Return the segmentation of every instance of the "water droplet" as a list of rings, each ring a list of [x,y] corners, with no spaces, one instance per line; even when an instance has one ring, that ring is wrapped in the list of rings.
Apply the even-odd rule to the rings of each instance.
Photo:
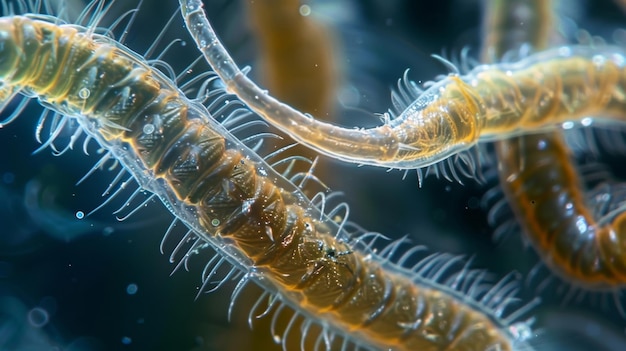
[[[75,215],[77,219],[83,219],[85,215],[83,211],[77,211]]]

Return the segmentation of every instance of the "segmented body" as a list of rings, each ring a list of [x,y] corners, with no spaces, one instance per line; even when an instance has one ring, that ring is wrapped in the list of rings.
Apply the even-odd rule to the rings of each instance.
[[[211,118],[204,107],[188,99],[163,75],[150,66],[138,55],[110,39],[90,32],[75,25],[62,25],[22,16],[0,18],[0,74],[3,88],[36,97],[47,107],[77,119],[86,132],[114,155],[144,188],[158,195],[172,213],[252,279],[270,292],[277,294],[299,313],[364,346],[405,350],[527,350],[528,346],[514,337],[495,314],[486,313],[482,304],[470,301],[464,294],[386,262],[368,250],[355,250],[342,240],[346,235],[338,231],[336,224],[324,216],[294,186],[279,175]],[[484,304],[501,309],[508,304],[509,288],[503,293],[496,289],[483,299]]]
[[[492,140],[545,129],[567,121],[575,121],[591,115],[620,120],[625,106],[623,73],[624,61],[622,50],[613,47],[605,52],[585,47],[563,47],[536,54],[514,64],[481,65],[465,76],[450,76],[434,84],[426,90],[396,118],[378,128],[362,130],[346,129],[317,121],[311,118],[297,118],[284,106],[262,106],[258,100],[247,101],[270,122],[278,126],[300,142],[313,146],[321,152],[346,161],[396,168],[417,168],[427,166],[473,146],[480,140]],[[234,91],[253,89],[245,80],[244,75],[236,75],[230,87]],[[263,93],[257,90],[256,97]]]
[[[523,135],[499,141],[495,145],[497,155],[500,183],[508,202],[527,237],[545,264],[554,272],[569,283],[589,289],[614,290],[624,285],[626,262],[623,254],[626,213],[613,213],[597,221],[592,207],[585,195],[585,191],[561,131],[549,131],[543,133]],[[500,56],[521,45],[527,43],[540,50],[548,46],[548,42],[557,40],[550,8],[550,1],[521,1],[516,7],[511,2],[506,3],[495,0],[489,6],[494,18],[506,17],[506,5],[512,8],[531,7],[528,11],[510,11],[510,15],[532,13],[532,17],[509,21],[514,25],[529,26],[530,30],[508,30],[518,36],[492,35],[485,41],[483,56],[488,58],[489,54]],[[621,90],[613,91],[603,90],[606,82],[597,81],[589,87],[598,89],[599,97],[594,103],[602,106],[603,93],[606,101],[611,101],[610,94],[621,94]],[[581,87],[568,93],[571,97],[589,96],[588,92]],[[598,67],[604,64],[604,58],[598,56],[592,59]],[[489,26],[485,31],[489,33],[499,33]],[[620,110],[614,110],[613,114],[619,117]],[[611,198],[612,194],[604,193],[605,197]],[[498,26],[495,20],[490,26]],[[619,80],[616,74],[614,81]]]
[[[613,290],[624,285],[626,277],[626,257],[624,253],[626,237],[626,213],[620,212],[611,214],[605,218],[597,220],[588,199],[585,195],[577,170],[571,162],[569,153],[562,139],[555,135],[543,135],[529,135],[511,142],[497,144],[499,159],[501,184],[525,233],[543,261],[555,272],[568,282],[591,289]],[[598,195],[598,200],[602,203],[603,196]],[[604,197],[612,195],[608,191]]]
[[[515,63],[503,63],[480,66],[463,76],[451,75],[431,85],[424,92],[415,86],[411,87],[415,100],[396,116],[380,127],[368,129],[345,128],[316,120],[277,100],[261,89],[241,72],[219,40],[208,22],[200,25],[188,20],[189,29],[207,60],[233,92],[258,114],[299,142],[309,146],[321,153],[349,162],[402,169],[419,168],[433,164],[474,145],[479,141],[505,138],[527,132],[535,132],[568,121],[576,121],[591,115],[623,121],[622,112],[625,106],[623,71],[625,59],[623,50],[616,47],[594,48],[579,46],[568,46],[549,50],[530,56]],[[180,0],[182,6],[189,15],[200,6],[200,1]]]

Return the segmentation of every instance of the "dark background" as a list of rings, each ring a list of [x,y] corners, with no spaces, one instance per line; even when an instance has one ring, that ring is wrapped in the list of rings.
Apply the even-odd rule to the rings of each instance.
[[[100,196],[116,172],[98,172],[80,185],[73,185],[96,163],[96,146],[91,144],[89,158],[78,149],[55,158],[48,149],[31,156],[38,145],[33,136],[40,109],[33,102],[16,122],[0,130],[0,350],[205,350],[268,349],[269,327],[258,324],[253,335],[246,321],[253,295],[238,302],[233,321],[225,321],[231,286],[195,300],[202,264],[212,255],[207,250],[190,271],[168,275],[174,267],[159,251],[159,243],[172,218],[160,204],[152,203],[127,220],[119,223],[111,213],[126,200],[124,196],[86,219],[78,220],[75,215],[78,211],[88,212],[104,201]],[[351,219],[363,227],[396,238],[406,235],[416,244],[427,245],[432,252],[446,252],[473,257],[474,266],[491,270],[497,280],[514,269],[526,276],[538,261],[531,249],[526,249],[515,232],[509,239],[494,243],[493,228],[487,224],[487,209],[480,205],[483,194],[498,183],[493,178],[483,185],[467,179],[463,185],[429,177],[420,189],[413,171],[402,181],[403,172],[344,164],[322,158],[328,177],[322,180],[334,190],[342,191],[351,207]],[[477,1],[373,1],[340,1],[334,11],[322,11],[328,3],[321,1],[321,17],[335,26],[344,82],[340,89],[359,92],[362,97],[357,106],[371,112],[384,112],[389,105],[389,90],[409,67],[412,79],[426,81],[446,72],[444,67],[429,56],[433,53],[453,56],[468,45],[474,55],[479,51],[481,3]],[[539,293],[546,302],[532,312],[541,335],[537,350],[626,350],[625,319],[618,315],[611,299],[596,295],[562,306],[559,302],[569,287],[554,283]],[[257,49],[247,27],[245,13],[238,2],[216,1],[206,5],[218,31],[239,63],[254,66]],[[610,40],[616,28],[624,28],[624,14],[613,2],[607,1],[567,2],[563,11],[581,27]],[[140,53],[145,51],[169,17],[176,11],[175,1],[145,0],[126,44]],[[189,42],[185,47],[177,46],[163,58],[178,71],[197,55],[178,18],[161,43],[180,37]],[[342,111],[338,123],[350,126],[370,126],[379,123],[375,117],[364,118],[362,113]],[[540,282],[550,274],[543,268],[521,291],[522,298],[528,302]],[[115,18],[135,5],[118,3],[110,11]],[[600,161],[618,164],[620,155],[610,155]],[[79,2],[67,8],[80,10],[84,5]]]

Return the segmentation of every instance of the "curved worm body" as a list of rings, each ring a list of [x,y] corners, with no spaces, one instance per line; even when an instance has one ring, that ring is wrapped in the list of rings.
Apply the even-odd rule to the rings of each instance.
[[[498,158],[498,168],[501,186],[526,236],[547,266],[558,275],[574,285],[592,289],[612,290],[626,283],[626,258],[622,253],[626,245],[626,213],[601,213],[605,217],[597,220],[593,208],[605,206],[608,199],[586,198],[583,185],[560,131],[550,131],[542,133],[523,135],[499,141],[495,145]],[[518,6],[531,6],[534,11],[508,11],[509,16],[527,13],[534,13],[536,18],[512,19],[509,23],[531,26],[531,31],[510,30],[511,38],[501,35],[491,35],[483,51],[486,57],[490,51],[499,56],[514,48],[509,45],[528,42],[538,49],[547,47],[550,38],[555,35],[549,1],[535,0],[531,2],[521,2]],[[625,112],[613,108],[610,101],[621,93],[620,83],[615,91],[604,90],[604,82],[592,79],[599,74],[590,72],[588,76],[572,76],[574,80],[595,82],[584,89],[580,87],[568,93],[570,97],[581,98],[591,95],[594,88],[598,97],[590,104],[599,106],[606,103],[606,112],[618,117]],[[501,18],[507,6],[516,9],[512,2],[494,0],[490,9]],[[592,58],[597,71],[607,64],[602,54]],[[621,196],[608,191],[601,193],[607,197]],[[616,72],[611,81],[617,82],[621,79]],[[490,25],[498,27],[503,25],[494,20]],[[487,33],[498,32],[493,28],[485,28]],[[577,109],[570,107],[575,116]],[[581,105],[589,104],[589,101],[582,101]],[[525,40],[524,33],[532,38]],[[564,80],[563,87],[569,82]]]
[[[241,72],[219,40],[208,22],[201,23],[188,18],[201,9],[201,2],[197,0],[180,0],[183,13],[187,20],[189,30],[207,60],[233,93],[270,123],[300,142],[326,155],[346,161],[377,166],[405,169],[425,167],[471,147],[480,141],[500,139],[528,132],[535,132],[569,121],[576,121],[592,115],[617,120],[624,120],[622,112],[626,107],[624,66],[626,62],[624,51],[616,47],[594,48],[579,46],[567,46],[538,53],[517,62],[478,66],[466,75],[451,75],[434,83],[423,91],[409,81],[406,94],[415,99],[395,118],[389,119],[384,125],[370,129],[345,128],[316,120],[277,100],[261,89]]]
[[[529,135],[512,142],[497,144],[501,183],[509,202],[530,241],[544,262],[556,273],[573,284],[592,289],[611,290],[626,284],[626,211],[611,212],[600,220],[596,220],[593,209],[585,195],[576,170],[570,161],[569,154],[562,139],[552,134],[548,135]],[[602,204],[610,192],[603,191],[601,197],[588,199]]]
[[[452,288],[464,281],[463,270],[450,286],[442,285],[380,257],[367,247],[360,249],[349,246],[346,233],[324,215],[292,184],[276,173],[260,158],[211,118],[205,107],[188,99],[167,77],[147,64],[143,58],[113,40],[76,25],[60,25],[43,20],[43,16],[12,16],[0,18],[0,78],[3,90],[38,98],[44,106],[77,120],[85,131],[111,153],[133,176],[143,188],[157,195],[172,213],[236,267],[247,273],[244,279],[251,279],[281,299],[298,313],[358,344],[371,348],[402,350],[530,350],[529,346],[509,329],[514,327],[498,317],[512,300],[510,284],[485,290],[479,278],[470,282],[469,297],[484,296],[479,303]]]

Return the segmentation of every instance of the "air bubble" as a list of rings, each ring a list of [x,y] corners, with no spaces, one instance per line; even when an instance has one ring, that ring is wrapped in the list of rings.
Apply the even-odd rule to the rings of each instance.
[[[80,89],[78,94],[81,99],[87,99],[90,95],[90,90],[86,88],[81,88],[83,89]]]
[[[49,316],[47,311],[42,308],[38,307],[35,307],[28,312],[28,320],[29,322],[33,327],[40,328],[46,325],[49,321]]]
[[[155,130],[155,126],[152,124],[145,124],[143,128],[143,133],[148,135],[152,134]]]
[[[138,290],[138,286],[136,284],[132,283],[127,286],[126,291],[128,295],[132,295],[136,294]]]
[[[308,16],[311,14],[311,10],[310,6],[305,4],[300,6],[299,11],[300,15],[304,17]]]
[[[77,211],[75,215],[77,219],[83,219],[85,216],[84,212],[82,211]]]

